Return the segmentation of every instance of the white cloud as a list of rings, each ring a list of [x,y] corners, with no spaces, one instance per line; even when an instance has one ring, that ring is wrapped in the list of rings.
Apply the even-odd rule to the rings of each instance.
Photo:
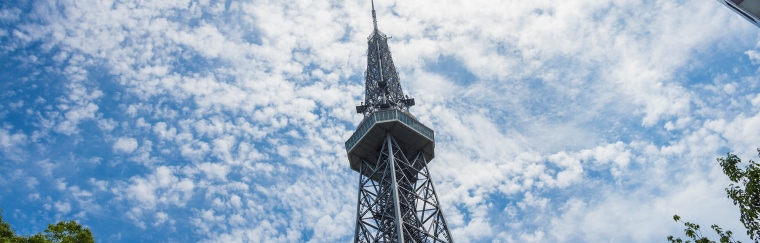
[[[756,94],[758,95],[756,97],[751,99],[751,104],[757,107],[760,107],[760,94]]]
[[[113,148],[114,151],[117,152],[129,154],[133,152],[138,147],[138,143],[136,139],[128,137],[124,137],[120,138],[114,143]]]
[[[167,214],[163,212],[157,212],[154,217],[156,218],[156,222],[152,225],[157,226],[161,224],[162,224],[168,220],[169,218],[168,214]]]
[[[738,210],[724,205],[732,203],[723,196],[724,177],[712,182],[720,175],[720,171],[714,171],[707,181],[703,175],[689,175],[685,180],[674,187],[670,187],[662,196],[655,197],[638,192],[633,195],[626,195],[611,188],[607,188],[597,192],[604,194],[599,200],[589,201],[574,198],[563,204],[560,216],[552,219],[551,226],[547,231],[559,241],[582,241],[586,242],[603,241],[613,239],[628,242],[639,242],[663,239],[668,235],[680,236],[682,224],[672,221],[672,215],[679,214],[684,220],[704,225],[717,224],[724,228],[740,229],[738,222],[722,215],[738,215]],[[705,207],[715,208],[716,211],[706,212],[699,210]],[[637,229],[632,231],[619,229]],[[709,231],[702,231],[710,235]]]
[[[230,171],[229,167],[225,165],[217,163],[203,163],[198,165],[198,168],[205,173],[208,177],[212,179],[216,179],[224,181],[226,180],[227,175]]]
[[[753,50],[749,50],[745,52],[745,53],[751,61],[753,64],[758,65],[760,64],[760,53],[757,52]]]
[[[71,210],[71,205],[67,202],[55,202],[54,205],[56,211],[62,214],[66,214],[70,212]]]
[[[14,7],[12,8],[7,8],[0,10],[0,19],[6,22],[14,22],[19,20],[21,12],[23,12],[19,9]]]
[[[106,191],[108,188],[108,184],[110,184],[106,181],[103,181],[97,180],[93,178],[90,178],[88,181],[92,186],[101,191]]]
[[[131,178],[128,184],[123,183],[116,188],[113,189],[115,193],[124,193],[127,199],[133,200],[142,208],[138,208],[140,212],[152,210],[159,206],[167,205],[184,206],[187,202],[193,196],[196,185],[193,181],[186,178],[180,178],[175,175],[175,168],[163,166],[158,166],[153,173],[144,177],[136,176]],[[141,214],[135,214],[134,219],[139,219]]]
[[[233,207],[238,208],[240,208],[242,205],[241,198],[237,195],[232,195],[230,199],[230,203]]]
[[[127,192],[130,197],[135,199],[141,203],[149,207],[153,207],[155,204],[157,199],[155,193],[155,189],[154,185],[147,181],[140,178],[136,178],[132,181],[132,185],[127,188]]]
[[[27,136],[25,134],[21,133],[17,133],[11,134],[8,130],[0,128],[0,148],[1,146],[4,151],[7,151],[12,148],[15,147],[25,144],[27,140]]]

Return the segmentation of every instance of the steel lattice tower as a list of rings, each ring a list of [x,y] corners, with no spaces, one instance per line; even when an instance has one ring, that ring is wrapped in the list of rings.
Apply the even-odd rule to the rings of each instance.
[[[403,93],[387,42],[388,37],[378,30],[374,4],[372,2],[372,13],[374,30],[368,38],[367,67],[365,74],[365,101],[356,108],[357,113],[362,113],[364,117],[354,133],[345,144],[351,168],[359,173],[359,186],[355,235],[354,242],[453,242],[439,203],[427,165],[434,157],[434,131],[419,122],[408,110],[415,104],[414,99],[408,97]]]

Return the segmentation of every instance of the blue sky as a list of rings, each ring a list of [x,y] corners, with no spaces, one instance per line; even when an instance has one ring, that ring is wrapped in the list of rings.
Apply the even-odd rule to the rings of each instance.
[[[350,170],[343,145],[362,117],[352,111],[363,100],[366,39],[372,30],[370,1],[215,1],[211,0],[139,1],[38,1],[0,2],[0,205],[3,215],[19,234],[36,233],[54,221],[73,219],[90,228],[99,242],[348,242],[353,237],[358,175]],[[731,150],[745,160],[756,159],[760,136],[760,30],[715,1],[626,0],[622,1],[571,0],[501,1],[497,0],[389,1],[376,1],[379,29],[393,37],[389,43],[405,92],[417,100],[411,112],[436,132],[436,157],[430,167],[449,227],[456,242],[655,242],[683,232],[683,226],[671,221],[674,214],[706,227],[715,223],[747,240],[735,209],[722,190],[729,184],[715,160]]]

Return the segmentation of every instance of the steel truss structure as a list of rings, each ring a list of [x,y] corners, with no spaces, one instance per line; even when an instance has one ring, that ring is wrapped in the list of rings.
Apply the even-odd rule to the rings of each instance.
[[[354,242],[452,242],[448,227],[445,222],[427,165],[427,161],[424,153],[419,152],[411,162],[407,158],[392,135],[388,133],[378,152],[379,156],[375,165],[363,160],[360,166],[360,175],[355,238]]]
[[[362,113],[364,118],[345,145],[351,168],[359,173],[359,186],[356,225],[354,241],[367,243],[384,242],[453,242],[442,211],[427,165],[435,156],[434,131],[421,123],[409,112],[409,108],[415,104],[414,99],[407,97],[403,92],[391,55],[387,42],[389,38],[378,30],[375,11],[372,2],[372,13],[374,30],[368,38],[367,67],[365,74],[365,100],[356,109],[357,113]]]

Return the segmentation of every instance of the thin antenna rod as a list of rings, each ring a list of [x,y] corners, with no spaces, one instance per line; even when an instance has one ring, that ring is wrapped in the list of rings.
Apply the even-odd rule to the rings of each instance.
[[[378,30],[376,16],[376,14],[374,6],[374,0],[370,1],[372,2],[372,14],[373,20],[374,30]]]

